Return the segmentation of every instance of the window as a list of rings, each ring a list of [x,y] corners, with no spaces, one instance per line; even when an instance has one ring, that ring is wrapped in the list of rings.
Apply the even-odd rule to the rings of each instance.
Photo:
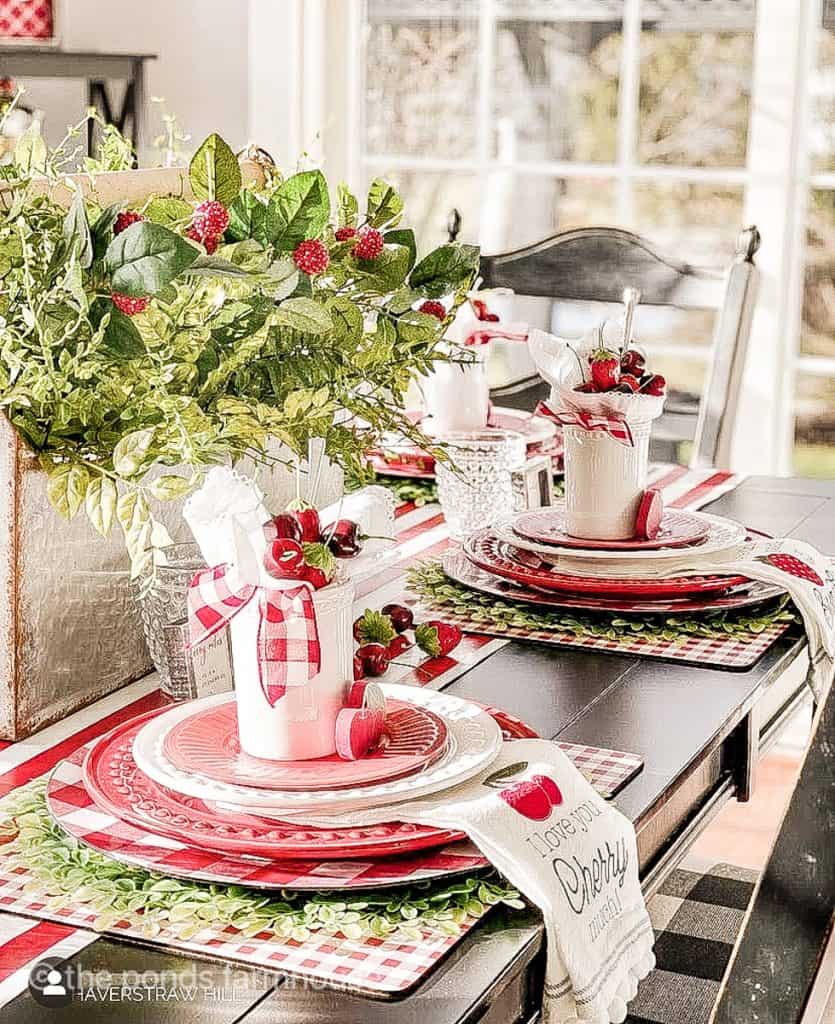
[[[444,239],[453,206],[463,214],[461,237],[492,253],[520,246],[571,226],[602,223],[634,229],[675,257],[714,268],[728,265],[739,228],[756,222],[764,240],[757,260],[762,279],[743,396],[738,463],[749,472],[800,472],[834,477],[835,405],[835,99],[835,25],[824,22],[823,0],[478,0],[306,0],[298,17],[318,35],[297,81],[295,101],[299,148],[316,150],[316,133],[330,171],[358,185],[385,174],[401,188],[423,247]],[[674,387],[698,394],[708,361],[712,322],[699,314],[658,315],[641,308],[636,331],[654,347]],[[274,66],[273,54],[264,55],[264,68]]]

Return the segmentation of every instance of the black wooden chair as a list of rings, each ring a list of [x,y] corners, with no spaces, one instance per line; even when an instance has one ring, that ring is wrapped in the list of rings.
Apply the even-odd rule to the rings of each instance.
[[[833,909],[835,905],[835,856],[832,843],[835,784],[835,702],[831,688],[815,714],[810,741],[787,809],[762,875],[724,864],[703,875],[686,870],[674,870],[648,905],[656,931],[656,969],[641,983],[636,998],[630,1003],[627,1024],[831,1024],[835,1019],[835,940],[833,936]]]
[[[699,402],[668,399],[666,415],[654,431],[656,438],[674,443],[694,438],[691,465],[727,468],[756,295],[757,273],[753,260],[761,239],[755,226],[740,233],[733,262],[725,273],[700,269],[663,256],[647,241],[630,232],[606,227],[593,227],[563,232],[518,250],[482,257],[480,269],[484,288],[510,288],[519,296],[561,301],[620,303],[625,286],[639,287],[642,304],[716,311],[712,361],[705,390]],[[531,409],[548,391],[537,376],[495,390],[494,401]],[[447,228],[452,238],[460,231],[460,216],[453,210]]]

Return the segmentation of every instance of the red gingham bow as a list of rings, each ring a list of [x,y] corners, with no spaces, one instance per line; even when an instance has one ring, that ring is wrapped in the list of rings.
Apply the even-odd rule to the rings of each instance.
[[[260,613],[257,641],[260,684],[269,704],[273,707],[283,696],[287,687],[303,685],[319,673],[321,658],[321,651],[310,585],[296,580],[277,580],[275,586],[236,584],[229,566],[221,565],[196,572],[189,586],[187,604],[191,648],[198,645],[228,624],[238,611],[257,595]]]
[[[539,402],[534,414],[552,419],[564,426],[577,426],[588,431],[603,431],[614,440],[626,446],[632,447],[634,443],[631,431],[627,422],[618,414],[613,412],[606,416],[597,416],[578,408],[555,411],[550,408],[544,403]]]

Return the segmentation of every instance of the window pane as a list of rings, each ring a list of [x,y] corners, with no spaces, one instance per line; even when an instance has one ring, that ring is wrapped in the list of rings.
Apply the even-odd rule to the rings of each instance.
[[[639,159],[645,163],[700,166],[744,166],[746,153],[752,71],[753,30],[742,32],[711,31],[710,5],[702,4],[704,29],[697,31],[679,31],[674,23],[662,21],[642,26],[640,89]]]
[[[580,178],[558,179],[496,171],[488,176],[483,220],[480,238],[485,252],[498,252],[516,248],[538,241],[554,233],[576,227],[594,225],[611,225],[617,223],[615,182],[606,179]]]
[[[614,20],[585,22],[580,20],[555,22],[524,19],[497,23],[496,31],[493,85],[493,153],[499,160],[611,162],[616,158],[618,89],[621,54],[621,25],[618,10]]]
[[[812,71],[810,85],[812,108],[812,125],[810,138],[811,164],[813,172],[835,172],[835,31],[821,29],[817,57],[817,67]]]
[[[635,222],[638,232],[654,241],[667,254],[683,262],[713,268],[724,267],[733,256],[737,235],[742,227],[743,205],[742,187],[660,181],[636,183],[634,190]]]
[[[473,157],[477,139],[475,116],[477,101],[478,27],[476,20],[383,17],[369,20],[366,27],[365,84],[365,152],[460,158]]]
[[[415,230],[419,255],[447,240],[447,224],[451,209],[458,208],[462,219],[458,241],[478,244],[480,194],[478,178],[473,175],[436,172],[395,170],[390,172],[376,167],[366,177],[381,176],[401,192],[405,205],[405,220]]]
[[[835,190],[811,190],[807,219],[805,278],[801,335],[801,352],[810,355],[835,357]]]
[[[798,374],[795,404],[795,428],[794,471],[799,475],[826,478],[835,478],[835,377],[807,374]]]

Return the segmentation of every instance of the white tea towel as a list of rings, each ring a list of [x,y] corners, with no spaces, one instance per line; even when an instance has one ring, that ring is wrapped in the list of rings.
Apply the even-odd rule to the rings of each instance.
[[[809,667],[807,682],[818,700],[826,693],[835,673],[835,567],[832,560],[804,542],[790,539],[775,539],[749,542],[737,558],[725,561],[698,560],[698,548],[694,548],[692,565],[677,565],[674,575],[741,575],[751,579],[779,585],[788,592],[803,620],[809,648]]]
[[[336,822],[366,825],[393,819],[464,831],[493,865],[542,911],[546,926],[548,955],[543,1001],[543,1024],[609,1024],[623,1021],[639,981],[654,967],[653,932],[639,884],[636,839],[632,823],[598,794],[556,744],[538,738],[506,742],[497,760],[485,771],[465,783],[431,797],[337,817],[296,815],[282,816],[326,827]]]

